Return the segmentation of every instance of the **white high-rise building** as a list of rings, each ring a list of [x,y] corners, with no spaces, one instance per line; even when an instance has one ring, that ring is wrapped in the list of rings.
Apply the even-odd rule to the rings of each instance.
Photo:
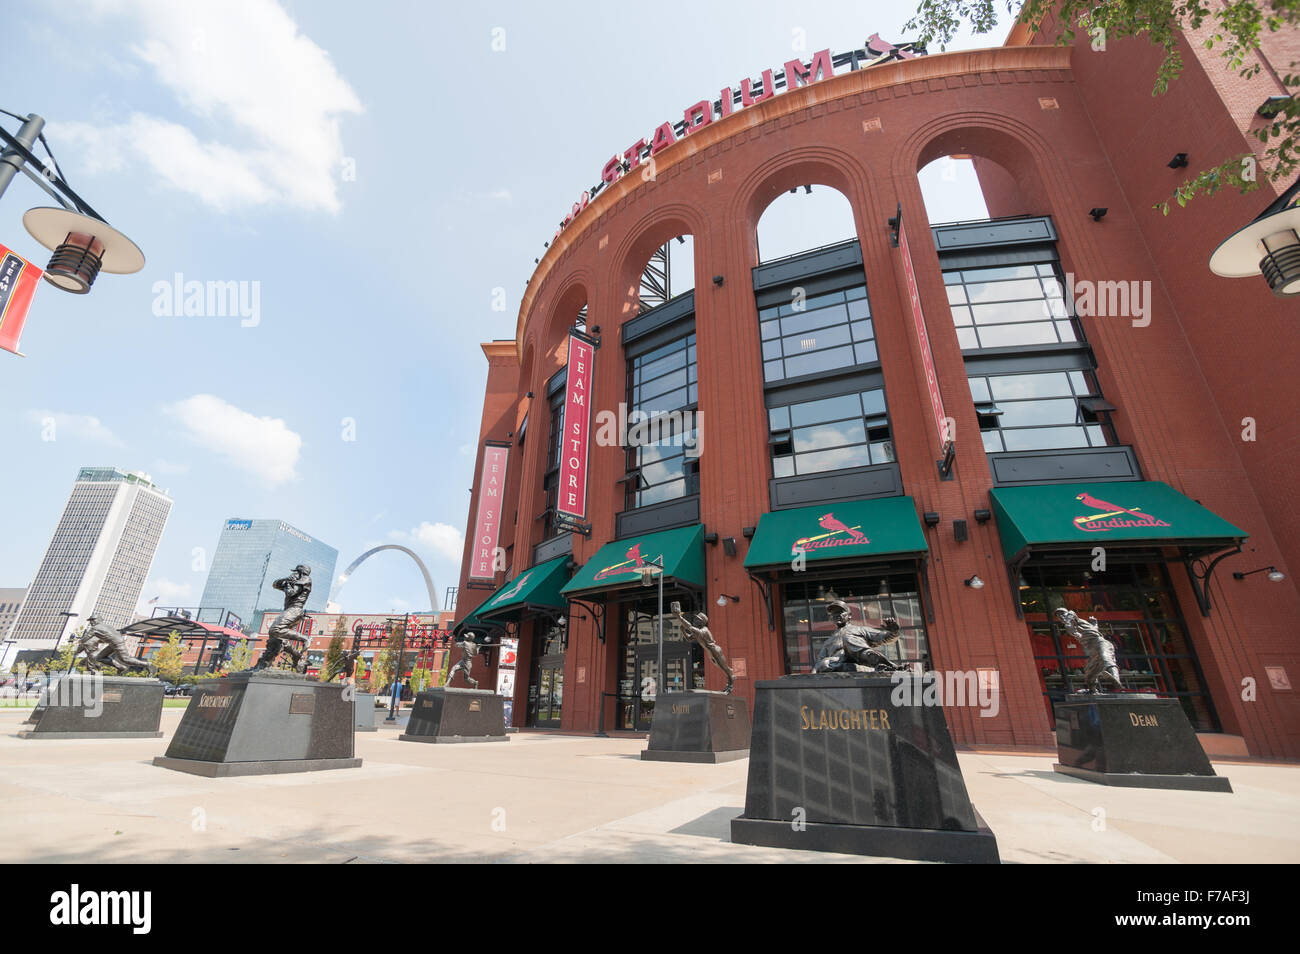
[[[118,628],[129,623],[162,535],[173,502],[146,474],[109,467],[82,468],[9,636],[22,649],[58,649],[66,636],[93,615]]]

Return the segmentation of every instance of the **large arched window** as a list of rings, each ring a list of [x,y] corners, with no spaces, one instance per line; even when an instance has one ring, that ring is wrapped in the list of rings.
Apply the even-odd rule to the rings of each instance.
[[[847,198],[835,189],[821,186],[803,185],[792,189],[776,198],[763,212],[757,227],[757,239],[760,262],[767,262],[815,249],[855,239],[856,233],[852,208]]]

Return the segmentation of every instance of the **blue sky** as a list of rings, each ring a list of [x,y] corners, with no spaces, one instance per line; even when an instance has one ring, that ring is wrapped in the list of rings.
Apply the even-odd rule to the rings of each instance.
[[[88,297],[41,287],[22,339],[23,359],[0,351],[0,441],[10,482],[0,546],[0,587],[30,583],[79,466],[111,465],[148,472],[176,501],[142,599],[195,605],[224,519],[235,516],[284,519],[340,550],[340,570],[364,549],[382,542],[403,542],[423,554],[440,592],[457,581],[486,368],[479,342],[512,337],[521,291],[557,222],[610,157],[692,102],[804,51],[858,47],[870,33],[903,40],[908,3],[751,3],[744,7],[668,1],[637,11],[593,3],[353,4],[334,2],[105,0],[9,9],[0,78],[0,109],[44,115],[46,138],[73,188],[144,251],[148,264],[135,276],[102,275]],[[399,554],[369,560],[336,596],[349,613],[426,609],[422,578]],[[242,282],[246,316],[168,315],[177,275],[185,282]],[[21,227],[25,209],[52,202],[21,175],[0,200],[0,241],[43,266],[48,256]],[[967,169],[927,169],[927,199],[945,220],[982,215]],[[813,196],[793,214],[835,216],[834,197]],[[997,46],[1005,31],[954,45]],[[505,310],[491,307],[497,289],[504,289]]]

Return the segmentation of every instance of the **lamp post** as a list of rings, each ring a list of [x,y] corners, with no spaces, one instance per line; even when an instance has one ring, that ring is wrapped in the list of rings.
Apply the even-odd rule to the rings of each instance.
[[[397,720],[397,710],[399,702],[402,671],[404,667],[404,651],[407,638],[409,616],[409,612],[403,616],[401,635],[399,646],[399,658],[394,673],[394,679],[389,716],[385,721],[389,724],[395,724]],[[389,618],[390,634],[395,618]]]
[[[1263,275],[1274,295],[1285,298],[1300,296],[1300,179],[1298,179],[1254,220],[1221,243],[1211,257],[1209,267],[1214,274],[1231,278]]]
[[[64,630],[66,630],[67,625],[71,623],[72,618],[80,616],[78,613],[69,611],[58,611],[56,615],[68,618],[64,625]],[[61,642],[65,633],[61,631],[60,635],[55,647],[57,650],[59,642]]]
[[[664,564],[662,555],[656,560],[649,560],[640,569],[642,586],[649,586],[654,578],[658,577],[657,650],[657,667],[656,696],[663,694],[664,687],[663,630],[663,584]]]

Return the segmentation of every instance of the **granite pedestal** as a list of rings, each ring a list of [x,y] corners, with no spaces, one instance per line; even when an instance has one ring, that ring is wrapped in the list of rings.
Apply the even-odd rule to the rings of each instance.
[[[1148,694],[1093,694],[1075,693],[1055,705],[1056,728],[1059,760],[1053,767],[1056,772],[1102,784],[1127,787],[1232,792],[1228,778],[1216,775],[1179,701]]]
[[[377,710],[375,706],[375,693],[356,693],[354,700],[355,713],[354,724],[355,732],[377,732],[376,717]]]
[[[488,690],[439,687],[422,691],[416,697],[405,732],[397,737],[402,741],[430,743],[462,743],[508,741],[504,723],[504,698]]]
[[[154,765],[207,777],[219,777],[287,773],[359,767],[362,760],[353,756],[353,701],[343,698],[344,686],[280,670],[235,673],[222,678],[199,683],[164,756],[154,758]]]
[[[706,763],[720,763],[748,757],[751,731],[748,709],[746,701],[720,692],[695,691],[666,693],[656,698],[647,749],[640,754],[643,760]]]
[[[160,723],[164,691],[158,679],[86,674],[61,675],[41,693],[37,706],[27,721],[33,728],[18,732],[18,737],[26,739],[106,739],[161,738]]]
[[[730,824],[733,843],[946,862],[999,863],[995,837],[972,807],[941,706],[924,704],[922,685],[898,685],[888,676],[867,673],[790,676],[757,682],[745,811]],[[900,678],[920,684],[922,678],[909,673]]]

